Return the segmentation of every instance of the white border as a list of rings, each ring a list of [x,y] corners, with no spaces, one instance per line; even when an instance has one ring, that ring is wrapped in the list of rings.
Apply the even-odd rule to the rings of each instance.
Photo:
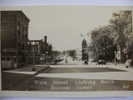
[[[99,5],[104,6],[111,5],[115,6],[116,5],[122,6],[120,5],[124,6],[128,6],[131,5],[129,6],[133,5],[133,0],[0,0],[0,6],[26,6],[41,5]]]
[[[109,5],[114,6],[133,6],[133,0],[0,0],[0,6],[32,6],[49,5],[87,5],[94,6],[92,5],[99,6],[111,6]],[[41,92],[40,91],[34,92],[36,91],[32,92],[28,92],[12,91],[1,91],[0,93],[0,97],[16,97],[14,98],[19,97],[115,97],[113,96],[118,97],[133,96],[133,92],[131,91],[109,91],[111,92],[107,91],[101,92],[102,91],[86,92],[43,92],[45,91]]]
[[[69,92],[64,92],[66,91],[58,92],[54,91],[56,92],[51,91],[53,92],[47,91],[23,91],[25,92],[21,91],[3,91],[1,92],[0,93],[0,97],[17,97],[15,98],[22,97],[30,97],[35,98],[50,97],[59,97],[57,98],[62,97],[72,97],[70,98],[75,97],[94,97],[92,98],[97,97],[101,97],[99,98],[107,97],[105,98],[109,97],[107,98],[112,97],[122,97],[133,96],[133,92],[131,91],[101,91],[103,92],[99,91],[87,91],[81,92],[83,91]]]

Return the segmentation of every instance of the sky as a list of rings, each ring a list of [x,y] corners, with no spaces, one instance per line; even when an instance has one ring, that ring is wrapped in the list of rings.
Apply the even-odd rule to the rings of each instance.
[[[86,38],[89,43],[90,39],[90,32],[96,28],[104,26],[109,24],[109,20],[111,19],[112,15],[113,12],[117,12],[121,10],[133,9],[133,7],[119,6],[15,6],[11,7],[1,7],[0,9],[3,10],[22,10],[25,14],[30,20],[29,27],[29,39],[34,40],[43,39],[44,35],[47,35],[49,44],[50,43],[51,45],[52,43],[53,49],[60,50],[74,49],[81,48],[81,44],[83,39]]]

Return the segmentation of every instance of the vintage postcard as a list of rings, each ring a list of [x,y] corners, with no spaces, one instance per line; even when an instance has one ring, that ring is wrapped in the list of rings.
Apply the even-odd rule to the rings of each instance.
[[[24,6],[2,7],[0,12],[1,18],[1,87],[2,91],[24,91],[59,92],[87,92],[92,91],[94,92],[99,91],[103,92],[110,91],[133,91],[133,7],[131,6],[89,6],[74,6]]]

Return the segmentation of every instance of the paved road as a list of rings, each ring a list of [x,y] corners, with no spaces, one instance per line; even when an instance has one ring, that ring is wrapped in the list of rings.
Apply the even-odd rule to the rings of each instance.
[[[48,69],[47,73],[82,73],[93,72],[91,73],[96,72],[118,72],[122,71],[125,72],[125,70],[121,70],[112,68],[88,68],[90,67],[86,68],[82,68],[82,65],[81,68],[65,68],[67,67],[63,68],[49,68],[49,71]],[[44,73],[46,73],[46,72],[45,70]],[[43,71],[41,72],[43,73]]]
[[[35,77],[38,75],[34,74],[31,74],[17,73],[3,72],[2,75],[2,84],[3,90],[23,90],[21,91],[30,90],[34,90],[51,91],[96,91],[101,90],[99,91],[110,90],[133,90],[133,81],[131,80],[114,80],[96,79],[81,79],[79,76],[79,79],[69,78],[61,78],[55,77],[57,78],[43,77]],[[76,73],[80,73],[97,72],[118,72],[125,72],[122,70],[120,70],[112,68],[108,68],[102,67],[104,68],[90,67],[83,67],[80,65],[82,67],[70,67],[70,65],[65,65],[65,67],[60,65],[61,66],[56,68],[55,66],[54,66],[48,70],[47,70],[47,74],[62,73],[70,73],[74,74]],[[40,74],[42,73],[46,73],[42,71]],[[22,71],[24,70],[20,70],[18,71]],[[26,68],[23,69],[26,70]]]

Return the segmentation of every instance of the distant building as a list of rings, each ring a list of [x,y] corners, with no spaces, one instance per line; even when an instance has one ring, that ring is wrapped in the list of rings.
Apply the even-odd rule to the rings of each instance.
[[[26,47],[26,54],[25,52],[26,56],[25,54],[26,58],[26,63],[29,64],[45,64],[51,61],[52,53],[52,45],[50,45],[47,41],[47,35],[46,37],[45,35],[43,40],[28,40]]]
[[[26,51],[25,55],[26,53],[25,57],[26,55],[26,63],[29,64],[40,64],[41,48],[40,45],[41,44],[41,40],[30,40],[27,42]]]
[[[53,56],[52,51],[52,45],[48,43],[47,38],[47,36],[44,36],[44,39],[41,41],[40,46],[41,54],[41,58],[44,60],[41,62],[46,64],[47,63],[51,63],[52,59],[53,59],[52,56]]]
[[[21,11],[1,11],[1,47],[2,57],[2,61],[12,61],[17,65],[23,64],[25,61],[25,44],[27,43],[28,39],[28,31],[29,21],[30,21],[25,14]]]

